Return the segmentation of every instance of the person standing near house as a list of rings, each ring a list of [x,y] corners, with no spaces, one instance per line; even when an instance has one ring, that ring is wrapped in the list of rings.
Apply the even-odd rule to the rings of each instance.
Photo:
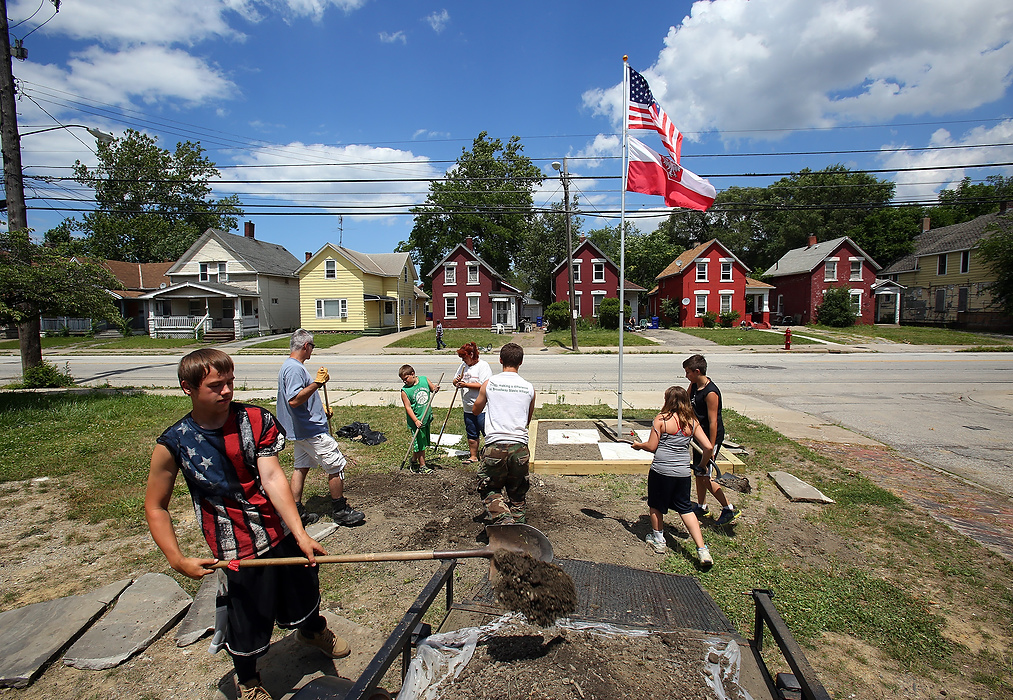
[[[701,518],[709,514],[706,498],[708,490],[722,506],[722,512],[715,523],[719,525],[729,524],[741,515],[729,502],[722,489],[711,477],[712,470],[724,437],[724,428],[721,415],[722,407],[721,395],[719,389],[707,376],[707,362],[703,355],[696,354],[686,359],[683,363],[686,378],[690,381],[689,392],[690,401],[701,426],[712,446],[712,454],[705,460],[706,449],[702,453],[694,450],[693,459],[693,468],[696,479],[697,503],[694,508],[697,517]]]
[[[484,411],[476,415],[471,412],[483,384],[492,377],[492,371],[488,362],[480,359],[477,344],[470,341],[456,351],[462,362],[453,382],[454,386],[461,390],[461,396],[464,414],[464,421],[470,456],[464,463],[473,464],[478,462],[478,455],[480,436],[485,434],[485,421],[486,415]]]
[[[329,407],[325,409],[318,392],[330,378],[326,368],[321,367],[312,379],[304,364],[312,355],[315,346],[311,332],[301,328],[294,332],[290,340],[290,354],[281,367],[278,378],[277,408],[278,420],[287,436],[294,444],[294,469],[291,479],[291,490],[304,526],[320,520],[317,514],[307,512],[301,501],[306,477],[311,467],[319,466],[326,472],[331,500],[331,516],[337,525],[354,526],[364,522],[365,514],[350,507],[344,495],[344,471],[346,460],[333,437],[329,434],[328,419],[331,415]]]
[[[535,399],[535,391],[532,385],[521,377],[518,370],[523,360],[523,348],[512,341],[500,349],[500,361],[503,371],[483,383],[472,408],[473,415],[479,415],[486,409],[486,441],[478,474],[478,492],[483,501],[487,514],[494,525],[526,522],[525,502],[529,484],[528,426],[533,414]]]
[[[443,340],[444,330],[442,325],[442,321],[438,321],[435,329],[436,335],[436,349],[439,350],[443,349],[446,346]]]

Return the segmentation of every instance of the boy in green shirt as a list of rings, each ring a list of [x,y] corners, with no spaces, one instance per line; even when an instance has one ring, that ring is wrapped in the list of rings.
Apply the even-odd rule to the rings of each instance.
[[[414,434],[412,453],[412,471],[430,472],[425,463],[425,452],[430,443],[430,426],[433,417],[431,403],[434,395],[440,388],[438,384],[434,385],[426,376],[417,376],[414,369],[406,363],[399,369],[399,376],[405,384],[400,394],[406,413],[407,428]]]

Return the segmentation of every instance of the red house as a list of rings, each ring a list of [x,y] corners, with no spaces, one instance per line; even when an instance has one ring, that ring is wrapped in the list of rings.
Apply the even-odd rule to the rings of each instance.
[[[524,293],[507,283],[500,274],[474,253],[473,238],[469,236],[463,244],[459,244],[440,262],[429,273],[432,283],[432,304],[433,324],[442,323],[444,328],[484,328],[497,329],[500,325],[505,330],[516,330],[522,317]]]
[[[602,299],[607,297],[618,298],[619,290],[619,267],[593,243],[583,235],[573,253],[575,308],[579,315],[586,319],[596,319]],[[569,277],[565,258],[552,270],[554,298],[557,301],[569,301]],[[627,280],[624,285],[625,303],[630,306],[635,317],[639,312],[639,294],[647,290]]]
[[[769,316],[767,298],[770,286],[746,277],[751,270],[717,239],[713,239],[682,253],[655,278],[658,284],[649,294],[648,305],[651,315],[661,317],[661,302],[667,298],[679,302],[679,325],[683,327],[703,326],[703,316],[710,311],[718,315],[737,310],[740,321],[749,321],[758,325],[768,324]],[[747,309],[747,294],[752,297]]]
[[[805,324],[812,322],[816,308],[820,305],[824,291],[832,287],[849,287],[857,324],[874,324],[875,303],[871,288],[881,267],[847,236],[818,244],[815,234],[811,235],[807,246],[788,251],[766,271],[766,276],[775,286],[775,317],[784,323]]]

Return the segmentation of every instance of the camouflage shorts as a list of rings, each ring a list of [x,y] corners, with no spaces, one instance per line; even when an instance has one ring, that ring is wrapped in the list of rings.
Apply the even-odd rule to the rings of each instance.
[[[478,491],[494,524],[502,522],[525,522],[525,502],[529,484],[529,450],[525,443],[489,443],[484,447],[478,472]]]

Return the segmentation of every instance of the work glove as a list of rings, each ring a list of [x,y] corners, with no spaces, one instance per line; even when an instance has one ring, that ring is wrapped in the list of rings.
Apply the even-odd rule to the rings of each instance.
[[[324,385],[329,379],[329,375],[326,368],[321,367],[317,373],[314,381],[318,384]]]
[[[325,414],[328,419],[332,418],[333,416],[333,411],[330,406],[325,406],[324,409]]]

